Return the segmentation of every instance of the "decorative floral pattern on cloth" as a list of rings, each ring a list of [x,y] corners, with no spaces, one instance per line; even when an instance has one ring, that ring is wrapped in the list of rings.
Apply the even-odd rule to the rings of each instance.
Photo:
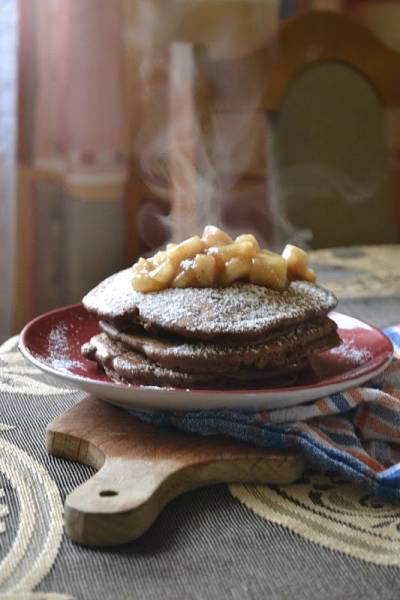
[[[282,525],[311,541],[363,560],[382,565],[400,565],[400,503],[391,503],[370,494],[364,487],[345,480],[334,473],[307,472],[300,481],[288,486],[269,486],[230,485],[229,490],[234,497],[261,517]]]
[[[60,594],[33,593],[32,591],[50,571],[56,558],[62,540],[63,530],[63,506],[57,486],[44,467],[30,455],[16,445],[2,438],[1,433],[14,428],[11,424],[0,423],[0,481],[5,482],[0,492],[0,534],[6,531],[6,518],[10,512],[8,494],[15,493],[19,510],[18,523],[14,537],[7,552],[1,555],[0,570],[0,597],[16,600],[40,599],[53,600],[69,599],[73,597]],[[16,349],[17,338],[15,338],[0,347],[0,392],[11,394],[16,391],[33,395],[49,395],[61,392],[51,384],[44,381],[38,370],[28,365]],[[66,389],[64,393],[72,393]]]

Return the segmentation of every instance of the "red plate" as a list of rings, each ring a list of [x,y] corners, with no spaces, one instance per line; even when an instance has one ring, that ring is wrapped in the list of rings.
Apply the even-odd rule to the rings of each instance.
[[[314,356],[313,371],[304,374],[293,386],[252,390],[215,390],[164,388],[153,386],[138,386],[113,383],[94,363],[83,358],[80,351],[82,344],[100,331],[96,317],[88,313],[81,304],[61,308],[39,316],[28,324],[21,333],[20,348],[25,357],[41,370],[112,403],[129,408],[196,409],[238,408],[243,409],[271,409],[299,404],[359,385],[381,372],[389,363],[393,355],[393,344],[380,330],[359,320],[337,312],[329,315],[338,325],[342,346]]]

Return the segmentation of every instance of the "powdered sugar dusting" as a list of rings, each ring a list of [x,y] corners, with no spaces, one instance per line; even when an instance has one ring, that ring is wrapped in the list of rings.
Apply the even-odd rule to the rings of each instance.
[[[129,319],[146,327],[161,329],[196,338],[210,339],[220,336],[252,340],[263,336],[283,326],[299,323],[308,318],[322,316],[336,306],[337,300],[331,292],[308,282],[293,282],[288,289],[282,292],[251,284],[243,283],[235,284],[226,288],[204,288],[168,289],[155,293],[143,294],[133,291],[131,284],[131,270],[127,269],[107,279],[84,297],[83,302],[88,310],[95,313],[108,320]]]
[[[48,354],[47,361],[56,369],[62,371],[68,371],[72,368],[81,366],[79,362],[71,359],[69,355],[69,344],[66,325],[65,324],[61,324],[51,330],[48,337]]]
[[[341,345],[331,349],[330,354],[340,359],[344,359],[351,362],[354,366],[359,366],[367,362],[372,359],[372,354],[368,348],[364,348],[356,347],[352,340],[347,339],[342,341]]]

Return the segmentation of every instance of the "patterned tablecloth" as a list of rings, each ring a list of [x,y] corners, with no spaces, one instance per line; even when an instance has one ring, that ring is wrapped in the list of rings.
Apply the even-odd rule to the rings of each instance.
[[[45,427],[50,420],[73,405],[83,394],[55,383],[24,362],[17,349],[17,339],[11,339],[0,348],[0,597],[18,599],[43,598],[179,600],[194,599],[309,599],[378,598],[382,600],[400,597],[400,504],[388,504],[330,473],[307,472],[302,480],[290,486],[218,486],[189,493],[172,502],[147,534],[135,542],[117,549],[88,549],[72,544],[62,533],[62,507],[65,496],[92,473],[92,469],[47,456],[45,446]],[[337,292],[341,300],[340,309],[383,326],[400,322],[400,247],[342,249],[314,252],[313,258],[323,281]]]

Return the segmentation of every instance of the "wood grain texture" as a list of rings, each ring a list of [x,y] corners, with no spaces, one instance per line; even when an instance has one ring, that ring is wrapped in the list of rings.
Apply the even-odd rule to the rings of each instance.
[[[47,449],[51,455],[81,462],[95,467],[98,471],[94,476],[71,493],[65,501],[65,520],[66,532],[74,541],[87,545],[113,545],[125,543],[139,537],[149,528],[165,505],[180,494],[199,487],[224,482],[275,483],[283,484],[295,481],[303,472],[304,462],[300,455],[275,453],[223,438],[207,438],[168,429],[160,429],[143,423],[125,412],[89,396],[66,413],[56,418],[47,428]]]

